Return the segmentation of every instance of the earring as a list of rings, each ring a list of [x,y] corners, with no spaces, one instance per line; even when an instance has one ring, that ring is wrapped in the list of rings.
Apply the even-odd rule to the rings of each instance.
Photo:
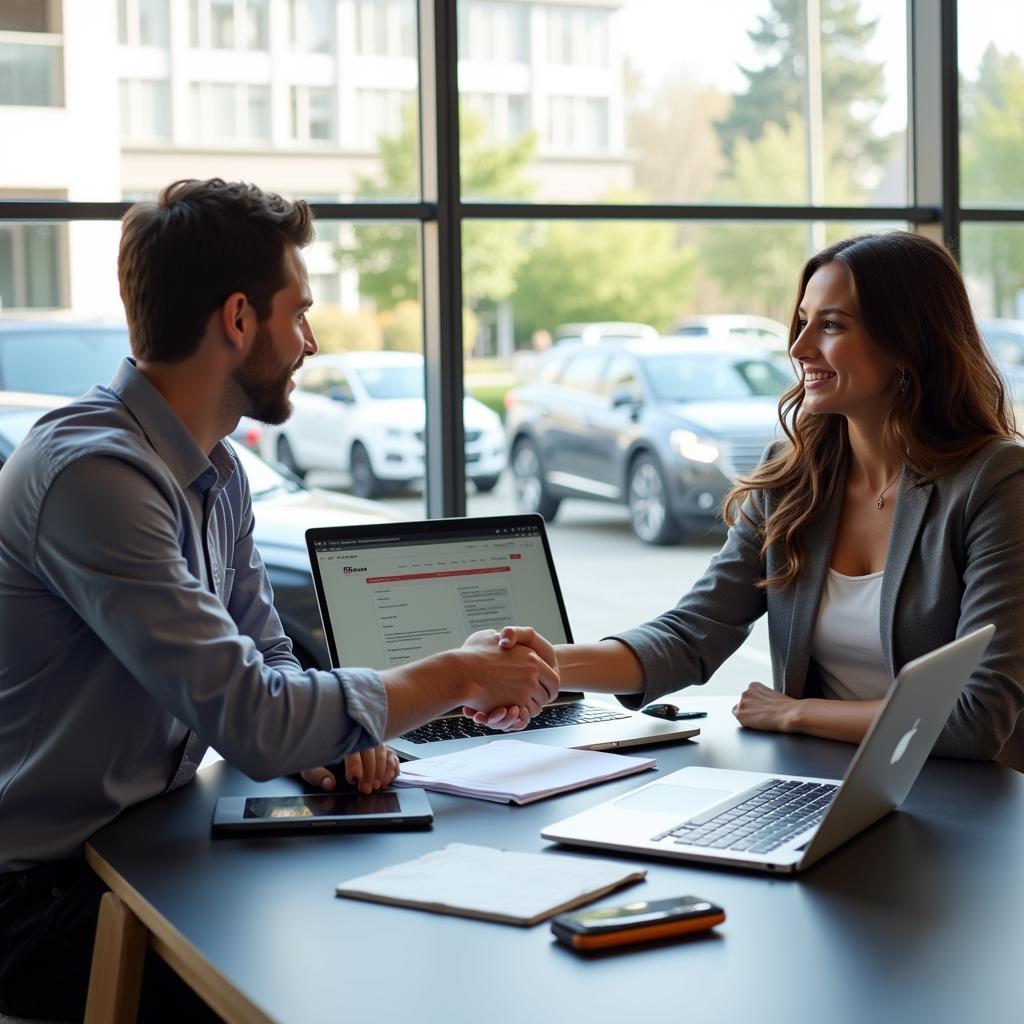
[[[901,367],[898,383],[898,391],[901,395],[906,390],[907,380],[905,369]]]

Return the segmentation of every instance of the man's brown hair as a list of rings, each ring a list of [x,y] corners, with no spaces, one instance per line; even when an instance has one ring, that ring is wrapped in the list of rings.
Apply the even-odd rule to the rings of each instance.
[[[270,316],[273,295],[286,284],[283,265],[286,244],[304,247],[313,240],[311,211],[304,201],[291,202],[248,183],[229,183],[217,178],[206,180],[180,180],[166,187],[156,201],[133,204],[123,219],[118,261],[118,278],[135,356],[146,361],[181,362],[196,351],[211,314],[234,292],[245,293],[261,323]]]

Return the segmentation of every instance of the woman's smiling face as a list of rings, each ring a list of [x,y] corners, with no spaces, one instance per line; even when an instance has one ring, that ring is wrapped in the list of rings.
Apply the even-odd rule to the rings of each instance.
[[[799,306],[799,331],[789,353],[801,366],[804,389],[803,411],[816,414],[838,414],[859,419],[875,417],[880,424],[898,391],[899,368],[895,360],[871,338],[862,324],[853,279],[845,264],[833,261],[820,267],[808,281]]]

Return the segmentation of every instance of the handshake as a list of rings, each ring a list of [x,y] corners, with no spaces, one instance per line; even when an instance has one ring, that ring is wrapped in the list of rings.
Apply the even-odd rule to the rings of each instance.
[[[507,626],[499,632],[485,630],[472,634],[466,641],[460,651],[480,658],[480,697],[469,697],[464,707],[464,714],[480,725],[505,731],[522,730],[543,707],[557,696],[559,689],[558,663],[555,648],[532,628]]]

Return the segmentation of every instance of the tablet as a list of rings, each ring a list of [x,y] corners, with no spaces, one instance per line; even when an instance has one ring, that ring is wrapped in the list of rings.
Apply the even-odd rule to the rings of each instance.
[[[213,832],[218,833],[243,833],[268,830],[280,832],[318,830],[384,830],[428,827],[432,821],[432,812],[424,790],[412,788],[397,790],[384,790],[368,794],[349,791],[274,796],[270,795],[223,797],[217,801],[213,821]]]

